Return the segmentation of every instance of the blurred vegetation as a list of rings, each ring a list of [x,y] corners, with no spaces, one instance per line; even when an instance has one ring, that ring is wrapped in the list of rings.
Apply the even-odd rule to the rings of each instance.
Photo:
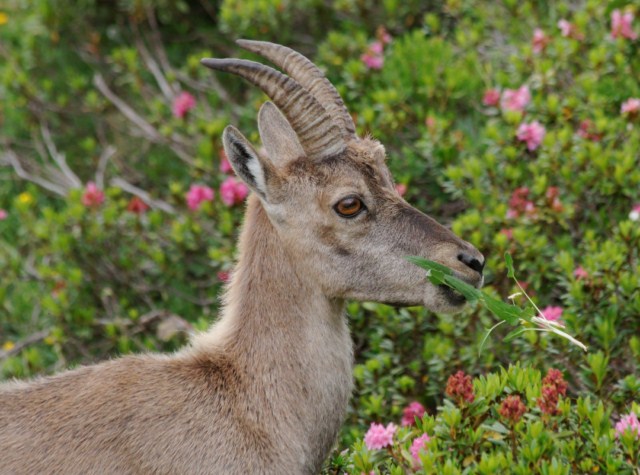
[[[479,354],[480,341],[495,319],[478,307],[454,316],[431,314],[420,308],[398,309],[371,303],[350,303],[348,308],[356,352],[356,393],[328,474],[376,469],[376,473],[402,473],[401,454],[375,455],[375,465],[357,465],[357,458],[371,455],[359,442],[371,422],[397,421],[408,401],[419,400],[433,416],[420,427],[431,434],[450,408],[442,406],[447,378],[458,369],[496,379],[501,369],[518,362],[539,392],[540,374],[552,366],[561,370],[569,382],[564,433],[552,417],[541,419],[545,430],[523,429],[523,440],[556,439],[586,421],[570,398],[585,397],[607,415],[598,433],[615,452],[613,466],[596,457],[591,467],[622,474],[630,459],[613,434],[613,423],[640,400],[640,223],[631,212],[640,201],[640,113],[620,113],[627,100],[640,97],[640,41],[611,35],[611,12],[617,8],[640,15],[638,1],[482,2],[475,0],[420,1],[152,0],[7,0],[0,9],[0,207],[8,216],[0,221],[0,371],[1,378],[34,376],[132,351],[168,351],[184,344],[190,331],[206,328],[217,315],[219,291],[232,264],[243,206],[228,206],[217,196],[194,211],[186,207],[185,194],[192,184],[205,184],[217,190],[227,176],[221,169],[221,132],[228,123],[236,124],[255,143],[260,142],[254,119],[265,96],[233,77],[213,74],[198,64],[201,57],[251,56],[232,43],[242,37],[285,43],[314,59],[341,92],[362,134],[370,133],[387,146],[389,164],[408,201],[447,224],[485,253],[488,290],[503,298],[515,292],[502,261],[505,250],[513,254],[517,272],[540,307],[559,306],[568,331],[590,347],[587,355],[561,340],[530,333],[505,345],[500,339],[509,331],[498,327]],[[533,473],[584,473],[577,456],[558,450],[537,452],[524,466]],[[433,443],[431,450],[441,458],[427,466],[439,473],[497,473],[504,462],[449,457]],[[527,85],[532,99],[522,111],[482,103],[485,91],[515,89]],[[520,124],[540,122],[547,131],[536,150],[529,150],[517,136]],[[382,68],[371,68],[362,58],[375,42],[384,43]],[[92,207],[82,203],[88,181],[105,191],[104,202]],[[195,107],[178,116],[171,109],[182,91],[194,96]],[[492,397],[519,390],[501,379]],[[546,39],[539,51],[532,42],[535,28],[543,30]],[[130,204],[135,195],[152,207],[140,212]],[[565,37],[557,23],[564,18],[574,27]],[[536,389],[531,389],[528,409],[535,411]],[[531,212],[512,211],[524,199]],[[510,446],[500,456],[513,457]]]

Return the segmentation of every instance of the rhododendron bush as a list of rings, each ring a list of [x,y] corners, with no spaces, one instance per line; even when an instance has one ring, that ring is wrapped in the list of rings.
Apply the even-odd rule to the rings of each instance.
[[[348,303],[355,353],[355,389],[346,421],[325,473],[371,474],[430,473],[634,473],[640,450],[640,206],[640,7],[636,1],[521,2],[330,1],[224,0],[213,2],[184,0],[97,2],[7,1],[0,8],[0,377],[28,377],[135,351],[175,349],[217,317],[220,293],[231,271],[247,188],[235,177],[222,151],[221,132],[231,122],[259,144],[255,120],[265,96],[233,77],[212,74],[198,65],[201,57],[238,55],[255,59],[232,44],[238,37],[271,40],[296,48],[316,61],[342,94],[362,135],[370,133],[385,145],[397,187],[406,200],[446,224],[486,255],[484,294],[498,302],[522,303],[525,291],[543,319],[586,345],[588,351],[545,331],[528,331],[507,339],[513,329],[497,324],[488,307],[474,304],[457,315],[432,314],[421,308],[397,308],[369,303]],[[505,252],[514,257],[517,280],[510,278]]]

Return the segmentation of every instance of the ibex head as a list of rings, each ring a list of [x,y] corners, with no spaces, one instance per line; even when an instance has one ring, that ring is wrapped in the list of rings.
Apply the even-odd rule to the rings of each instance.
[[[263,90],[274,101],[263,104],[258,116],[259,130],[266,154],[260,155],[241,133],[232,126],[226,128],[223,137],[225,151],[235,171],[258,196],[283,244],[304,276],[331,298],[376,301],[398,305],[424,305],[433,311],[456,311],[465,301],[460,295],[427,282],[424,271],[405,260],[406,256],[421,256],[441,263],[453,269],[461,279],[476,286],[482,285],[483,256],[477,249],[428,216],[412,207],[396,192],[391,175],[385,163],[385,148],[375,140],[357,137],[354,124],[338,92],[311,61],[287,47],[265,42],[238,40],[239,45],[266,58],[282,69],[286,75],[260,63],[237,59],[202,59],[205,66],[239,75]]]

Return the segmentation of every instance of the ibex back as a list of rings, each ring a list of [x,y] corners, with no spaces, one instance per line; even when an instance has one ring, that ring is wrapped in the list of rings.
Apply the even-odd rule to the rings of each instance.
[[[236,173],[252,190],[239,243],[239,258],[226,292],[224,308],[219,319],[207,333],[195,337],[190,346],[175,354],[130,356],[28,382],[13,382],[0,387],[0,473],[5,474],[309,474],[318,473],[334,442],[344,416],[351,390],[352,348],[344,308],[347,298],[400,305],[423,305],[437,312],[457,311],[463,306],[462,296],[427,282],[424,272],[404,259],[410,255],[424,256],[450,267],[465,281],[480,287],[484,260],[480,252],[431,218],[414,209],[399,196],[386,166],[384,146],[374,140],[357,138],[354,124],[335,88],[308,59],[288,48],[270,43],[240,40],[239,46],[264,56],[287,74],[258,63],[235,59],[204,59],[204,66],[239,75],[260,88],[276,103],[266,102],[258,113],[259,132],[266,152],[260,155],[238,130],[229,125],[223,134],[224,149]]]

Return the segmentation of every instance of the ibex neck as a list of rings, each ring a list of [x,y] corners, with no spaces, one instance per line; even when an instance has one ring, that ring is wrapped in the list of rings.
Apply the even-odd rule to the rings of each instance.
[[[335,439],[345,412],[351,390],[352,345],[344,315],[344,302],[329,299],[298,270],[287,253],[258,199],[253,196],[249,203],[239,246],[240,257],[225,298],[225,307],[220,320],[208,333],[195,340],[194,347],[197,351],[221,352],[231,358],[250,383],[242,406],[256,409],[250,417],[256,425],[270,425],[278,445],[299,444],[298,450],[305,455],[304,465],[310,472],[317,471]]]

